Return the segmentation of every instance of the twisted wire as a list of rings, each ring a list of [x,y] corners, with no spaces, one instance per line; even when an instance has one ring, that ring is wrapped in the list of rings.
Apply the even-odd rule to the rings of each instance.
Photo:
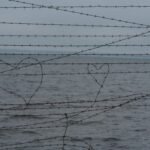
[[[98,25],[94,24],[71,24],[67,23],[69,24],[55,23],[42,23],[34,22],[36,23],[32,22],[15,22],[1,21],[0,24],[16,25],[23,25],[32,26],[30,25],[35,26],[52,26],[67,27],[89,27],[93,28],[97,27],[98,29],[98,27],[105,28],[128,28],[135,29],[133,28],[138,29],[146,29],[149,27],[145,26],[147,27],[143,26],[134,26],[130,25],[130,26],[125,25],[127,26],[123,25],[102,25],[96,24]]]
[[[144,26],[148,28],[150,27],[149,25],[144,24],[131,21],[130,21],[119,19],[114,18],[110,17],[101,16],[93,14],[81,12],[72,10],[64,9],[58,7],[52,6],[54,5],[50,6],[42,5],[34,3],[27,2],[18,0],[9,0],[9,1],[18,3],[25,4],[33,6],[42,7],[49,9],[53,9],[58,11],[69,12],[67,13],[77,14],[79,15],[91,17],[98,18],[106,20],[109,20],[122,23],[136,25],[140,26]]]
[[[150,6],[148,5],[136,5],[132,4],[134,5],[80,5],[76,6],[78,5],[74,6],[75,5],[69,6],[55,6],[53,7],[62,8],[150,8]],[[0,9],[43,9],[46,7],[34,6],[1,6]],[[50,5],[49,7],[51,7]]]
[[[32,34],[0,34],[0,37],[19,37],[17,38],[24,37],[28,37],[26,38],[30,37],[33,38],[31,37],[36,38],[46,38],[50,37],[57,38],[100,38],[98,37],[105,38],[114,38],[118,37],[116,38],[124,37],[128,37],[133,35],[128,34],[124,35],[126,34],[122,35],[124,34],[115,35],[111,34],[113,35],[104,35],[106,34],[100,35],[95,35],[97,34],[93,35],[87,35],[89,34],[83,35],[79,35],[75,34],[77,35],[70,34],[66,35],[64,34],[60,35],[56,34],[51,35],[45,34],[46,35]],[[144,36],[140,36],[143,37],[150,37],[150,35],[142,35]]]
[[[60,48],[67,47],[78,47],[76,48],[83,47],[99,47],[103,46],[103,44],[97,45],[99,44],[87,45],[88,44],[84,45],[83,44],[81,45],[76,45],[78,44],[74,45],[73,44],[67,45],[58,45],[52,44],[54,45],[48,44],[0,44],[0,47],[55,47],[53,48],[58,47],[62,47]],[[110,44],[106,46],[108,47],[149,47],[150,45],[150,44],[116,44],[110,45]]]

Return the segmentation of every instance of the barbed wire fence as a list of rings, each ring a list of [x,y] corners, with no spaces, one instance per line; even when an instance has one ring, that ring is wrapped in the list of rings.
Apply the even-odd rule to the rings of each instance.
[[[99,8],[122,9],[137,9],[135,8],[145,9],[150,7],[149,5],[61,5],[61,6],[41,4],[20,0],[8,0],[9,3],[20,4],[24,6],[0,6],[0,10],[29,10],[46,9],[94,19],[109,21],[107,24],[53,23],[38,22],[10,21],[0,21],[0,25],[35,27],[54,27],[70,29],[77,28],[97,29],[107,28],[118,30],[120,34],[106,33],[102,34],[88,33],[80,34],[72,32],[68,34],[61,34],[15,33],[0,33],[0,38],[4,39],[0,44],[1,49],[10,48],[48,48],[53,48],[55,53],[45,53],[40,51],[39,53],[13,52],[0,52],[0,89],[1,93],[0,100],[0,117],[1,121],[0,128],[2,135],[0,133],[0,150],[15,150],[19,149],[28,150],[52,150],[56,149],[61,150],[93,150],[102,149],[101,144],[95,140],[92,134],[93,128],[99,130],[101,129],[94,126],[100,125],[104,119],[106,114],[114,111],[118,111],[127,107],[131,107],[134,103],[134,107],[149,106],[147,102],[150,96],[148,83],[150,72],[150,64],[149,57],[150,53],[147,52],[133,53],[124,52],[120,53],[101,53],[100,49],[116,47],[121,48],[137,47],[144,48],[149,48],[150,44],[143,41],[149,41],[150,25],[145,23],[111,17],[84,12],[84,8],[93,9]],[[41,38],[45,40],[50,38],[59,40],[66,38],[69,44],[63,43],[59,45],[59,42],[52,44],[42,42],[38,43],[33,41]],[[87,39],[100,39],[107,39],[101,44],[96,44],[90,43],[86,44],[74,43],[74,39],[79,39],[81,42]],[[61,51],[57,52],[56,48],[69,48],[69,52]],[[134,33],[120,33],[120,30],[134,30]],[[77,48],[77,51],[72,52],[70,48]],[[96,137],[100,138],[102,136],[97,133]],[[131,90],[127,90],[129,85],[131,86]],[[121,85],[127,84],[124,89]],[[25,38],[31,42],[26,43]],[[131,41],[137,39],[138,43]],[[143,88],[144,84],[146,86],[144,91]],[[9,42],[5,39],[10,39]],[[16,41],[21,39],[21,42]],[[112,22],[116,23],[114,26]]]

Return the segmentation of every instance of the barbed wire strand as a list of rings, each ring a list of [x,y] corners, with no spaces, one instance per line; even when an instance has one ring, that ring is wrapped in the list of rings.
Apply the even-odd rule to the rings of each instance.
[[[89,142],[86,138],[72,137],[67,134],[70,127],[74,126],[74,127],[86,124],[87,122],[91,123],[90,119],[93,119],[103,113],[109,112],[115,109],[121,108],[127,105],[140,100],[146,100],[150,95],[149,93],[140,93],[122,96],[119,96],[118,99],[117,104],[109,104],[109,102],[116,100],[114,96],[106,99],[99,99],[98,97],[102,94],[102,90],[106,84],[108,77],[112,74],[127,74],[134,73],[138,74],[140,73],[149,74],[150,72],[149,70],[113,71],[110,69],[111,65],[116,65],[125,64],[129,65],[134,64],[149,65],[149,62],[145,62],[141,63],[140,62],[112,63],[75,63],[51,63],[52,61],[61,59],[75,55],[81,55],[82,53],[92,51],[99,48],[105,47],[116,46],[116,47],[123,46],[149,46],[149,44],[125,44],[121,45],[115,44],[148,34],[150,31],[146,31],[141,33],[125,37],[125,38],[113,41],[100,45],[48,45],[50,47],[65,46],[72,47],[76,46],[80,47],[84,46],[87,47],[91,46],[93,47],[68,54],[62,55],[56,55],[56,57],[42,60],[32,57],[26,57],[22,59],[18,62],[7,62],[2,59],[0,60],[0,64],[3,65],[9,66],[9,69],[5,68],[0,73],[1,76],[13,76],[17,77],[22,75],[27,76],[39,76],[39,81],[38,85],[28,98],[25,97],[17,92],[5,87],[6,86],[1,85],[0,89],[9,94],[13,95],[19,99],[23,99],[25,107],[21,107],[21,105],[11,104],[12,103],[4,104],[0,103],[1,109],[0,107],[0,111],[6,113],[17,112],[21,109],[23,116],[27,110],[45,110],[50,109],[49,116],[50,114],[54,115],[55,110],[56,110],[55,116],[41,119],[37,122],[38,121],[29,122],[28,124],[24,123],[11,125],[7,126],[4,123],[3,127],[1,124],[0,130],[6,130],[4,131],[15,130],[19,130],[21,131],[26,130],[30,131],[39,129],[37,130],[41,131],[51,129],[56,129],[61,128],[64,132],[62,136],[49,137],[41,138],[33,137],[32,140],[10,143],[0,143],[0,150],[19,149],[27,149],[42,148],[46,149],[52,148],[54,149],[59,148],[63,150],[72,148],[77,149],[94,150],[94,148]],[[90,100],[81,100],[69,102],[57,101],[53,102],[53,105],[50,105],[50,102],[45,102],[33,104],[31,103],[33,98],[39,91],[43,82],[43,78],[47,75],[86,75],[91,77],[92,81],[97,87],[95,91],[95,96]],[[24,2],[17,0],[8,0],[14,2],[31,5],[33,7],[37,6],[43,8],[53,9],[65,12],[98,18],[107,20],[116,21],[122,23],[135,24],[141,27],[149,28],[149,25],[146,25],[138,23],[101,16],[90,14],[88,14],[72,10],[64,9],[53,6],[48,6],[35,4]],[[44,72],[43,67],[44,63],[48,65],[77,65],[84,64],[86,68],[86,72],[58,72],[54,73]],[[26,68],[37,65],[40,67],[40,72],[26,73],[16,73],[23,68]],[[17,44],[12,44],[12,46],[20,46],[22,47],[27,46],[36,47],[47,46],[47,45]],[[108,105],[101,105],[101,101],[108,101]],[[34,113],[39,111],[35,111],[32,115],[29,111],[29,115],[25,117],[34,117]],[[0,45],[11,46],[11,44],[2,44]],[[63,110],[70,110],[64,114]],[[94,71],[91,70],[90,67],[94,67]],[[84,105],[79,105],[81,101],[82,101]],[[133,55],[129,54],[131,56],[138,56],[138,54]],[[145,56],[149,56],[149,54],[142,54]],[[62,112],[57,112],[57,111],[62,109]],[[100,79],[95,76],[99,75]],[[45,114],[42,112],[41,116]],[[30,59],[32,61],[30,64]],[[121,55],[125,56],[126,54]],[[10,72],[13,71],[14,73]],[[4,37],[4,35],[1,36]]]
[[[149,56],[150,54],[150,53],[82,53],[78,54],[74,54],[73,56]],[[6,53],[2,53],[1,51],[0,55],[4,55],[9,56],[9,55],[14,56],[28,56],[28,55],[32,56],[30,55],[34,56],[32,55],[37,56],[43,56],[41,55],[50,56],[60,56],[69,55],[72,53],[58,53],[60,52],[56,53],[20,53],[22,52],[14,53],[10,52]],[[50,64],[48,65],[53,64],[51,65],[56,64],[56,65],[59,64],[57,65],[63,64],[61,65],[65,64],[63,65],[67,64],[65,65],[70,64],[76,64],[74,63],[50,63],[44,62],[41,64]],[[80,64],[84,64],[84,63],[78,63]],[[33,64],[35,63],[31,63],[29,64]],[[18,63],[14,63],[14,65],[15,64],[16,64]],[[5,65],[6,62],[4,62]],[[13,62],[10,63],[13,64],[13,63]],[[112,61],[111,63],[113,64]],[[2,64],[4,63],[0,63],[1,64]],[[21,63],[24,64],[26,63]],[[85,63],[85,65],[86,64],[88,63]]]
[[[96,109],[93,111],[98,111],[98,112],[86,117],[86,118],[80,120],[75,122],[76,123],[71,123],[68,125],[76,125],[80,123],[84,123],[82,122],[88,119],[92,118],[98,115],[103,112],[103,113],[117,108],[122,107],[128,104],[142,99],[150,96],[150,94],[143,94],[143,95],[131,98],[124,102],[117,105],[112,106],[108,107],[102,111],[98,110],[100,109]],[[18,125],[20,126],[8,127],[1,127],[1,129],[10,129],[8,130],[13,129],[13,130],[16,129],[27,129],[28,126],[29,126],[30,129],[34,129],[39,128],[39,129],[42,128],[40,129],[47,128],[45,129],[49,128],[53,128],[58,127],[56,126],[52,127],[52,125],[50,126],[45,127],[41,126],[37,127],[35,126],[32,128],[31,125],[21,125],[22,126]],[[64,127],[66,126],[57,126],[59,127]],[[51,124],[53,122],[52,120]],[[45,124],[45,122],[42,123]],[[56,123],[55,120],[54,122]],[[65,119],[64,117],[63,119]]]
[[[69,101],[65,102],[67,101],[64,101],[60,100],[62,101],[52,102],[39,102],[35,103],[34,101],[34,103],[30,103],[30,106],[34,106],[38,105],[42,106],[40,105],[54,105],[58,104],[59,105],[69,103],[73,104],[80,103],[91,103],[92,101],[93,100],[81,99],[79,100]],[[142,94],[138,93],[134,93],[134,94],[125,95],[121,96],[117,96],[108,98],[101,99],[95,102],[97,103],[101,102],[100,103],[104,101],[104,102],[109,101],[115,101],[119,100],[123,98],[130,98],[132,96],[136,96],[140,94],[141,95],[143,95],[143,92]],[[10,104],[4,103],[0,103],[1,106],[20,106],[20,107],[24,105],[25,104],[19,103],[14,104],[12,103],[8,103]]]
[[[80,5],[76,6],[78,5],[74,6],[75,5],[69,6],[55,6],[53,7],[64,8],[150,8],[150,6],[148,5],[133,5],[135,4],[131,5],[100,5],[96,4],[98,5]],[[34,6],[1,6],[0,9],[43,9],[46,7]],[[51,7],[50,5],[49,7]]]
[[[14,2],[23,4],[27,5],[26,4],[28,5],[42,7],[49,9],[53,9],[58,11],[69,12],[67,13],[77,14],[90,17],[99,18],[101,19],[114,21],[127,24],[131,24],[135,25],[144,26],[148,28],[150,27],[150,26],[145,24],[133,22],[132,21],[128,21],[120,19],[112,18],[103,16],[95,15],[87,13],[85,13],[77,11],[70,10],[66,9],[58,8],[53,6],[49,6],[37,4],[23,1],[15,0],[9,0],[10,2]]]
[[[85,65],[83,66],[88,65],[103,65],[101,64],[112,65],[110,66],[115,65],[148,65],[150,64],[149,60],[148,62],[140,62],[134,61],[136,62],[80,62],[82,63],[78,62],[80,63],[76,62],[72,62],[68,63],[70,62],[59,63],[55,62],[57,63],[42,63],[43,67],[45,65],[60,66],[69,65],[73,66],[77,65],[75,66]],[[8,64],[12,66],[13,65],[17,65],[17,63],[13,62],[8,63],[4,62],[1,62],[0,65]],[[37,63],[20,63],[23,65],[29,64],[33,65]],[[140,56],[140,53],[139,55],[135,54],[134,56]],[[4,74],[7,75],[12,75],[10,74]],[[37,75],[41,75],[39,74],[37,73]],[[48,54],[43,54],[46,55]],[[145,56],[144,53],[143,55]],[[30,55],[29,53],[28,55]],[[113,54],[112,56],[114,56]],[[2,73],[1,75],[3,75]],[[19,75],[21,75],[20,73]]]
[[[71,24],[67,23],[69,24],[57,23],[47,23],[31,22],[15,22],[1,21],[0,24],[15,25],[23,25],[32,26],[30,25],[35,26],[52,26],[67,27],[85,27],[96,28],[94,27],[99,28],[124,28],[139,29],[147,29],[147,27],[141,26],[134,26],[130,25],[130,26],[125,25],[127,26],[123,25],[111,25],[95,24]]]
[[[58,45],[44,44],[0,44],[0,47],[55,47],[53,48],[58,47],[62,47],[60,48],[66,47],[64,48],[70,47],[68,48],[73,47],[79,48],[82,47],[99,47],[103,46],[103,44],[97,45],[99,44],[89,45],[85,44],[87,45],[76,45],[78,44],[74,45],[73,44],[65,45]],[[110,44],[106,46],[108,47],[149,47],[150,45],[150,44],[116,44],[110,45]]]
[[[56,58],[47,59],[39,62],[42,63],[51,61],[58,60],[64,58],[70,57],[71,56],[80,54],[86,52],[92,51],[99,48],[106,47],[106,46],[122,42],[122,41],[126,41],[131,39],[145,35],[149,33],[150,33],[150,31],[145,31],[147,32],[143,32],[139,34],[136,34],[132,36],[124,38],[110,42],[104,44],[100,46],[89,48],[90,49],[81,50],[77,52],[72,53],[61,56],[55,57]],[[12,69],[7,69],[9,70],[1,71],[0,73],[4,73],[14,70]],[[26,67],[31,67],[32,65],[31,64],[29,65],[23,66]],[[35,63],[34,65],[36,65]],[[37,64],[38,66],[38,63]]]
[[[61,35],[55,34],[50,35],[46,34],[45,35],[43,34],[44,35],[40,34],[42,35],[36,34],[0,34],[0,37],[11,37],[9,38],[15,37],[22,38],[20,37],[33,38],[50,38],[48,37],[57,38],[115,38],[126,37],[134,35],[132,34],[133,35],[127,34],[122,34],[114,35],[116,34],[109,35],[111,34],[107,35],[108,34],[96,35],[97,34],[93,35],[95,34],[91,35],[87,34],[86,35],[80,34],[82,35],[77,34],[79,35],[75,34],[77,35],[69,34],[68,35],[64,34]],[[142,35],[144,36],[140,36],[143,37],[150,37],[150,35]]]

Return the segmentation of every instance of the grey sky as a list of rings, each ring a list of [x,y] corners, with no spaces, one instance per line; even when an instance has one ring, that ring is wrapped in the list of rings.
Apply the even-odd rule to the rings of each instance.
[[[135,25],[108,20],[75,14],[70,13],[66,12],[43,8],[44,9],[0,9],[0,22],[6,21],[9,22],[26,22],[49,23],[55,23],[62,24],[66,23],[71,24],[85,24],[104,25],[108,25],[133,26]],[[93,28],[87,27],[70,27],[48,26],[36,26],[16,25],[12,25],[0,24],[0,34],[48,34],[52,35],[53,34],[60,35],[65,34],[86,35],[84,34],[93,35],[100,35],[107,34],[111,35],[126,34],[138,34],[144,32],[149,29],[140,29],[118,28],[103,28],[97,27]],[[0,44],[23,44],[27,45],[30,44],[35,44],[67,45],[87,45],[85,44],[92,45],[98,44],[99,45],[107,43],[119,39],[117,38],[56,38],[32,38],[0,37]],[[130,21],[150,25],[150,21],[149,16],[150,12],[150,8],[125,8],[127,9],[120,8],[116,9],[112,8],[76,8],[71,10],[103,16]],[[146,0],[84,0],[24,0],[20,0],[23,1],[44,5],[54,5],[58,6],[77,5],[150,5],[150,1]],[[102,52],[117,53],[115,52],[125,53],[129,52],[134,53],[144,53],[149,51],[149,47],[117,47],[108,47],[104,48],[98,49],[92,52]],[[0,47],[1,51],[13,50],[23,51],[28,50],[35,50],[42,51],[46,50],[51,51],[60,51],[60,52],[64,50],[68,52],[72,52],[74,50],[79,51],[82,49],[86,49],[86,47],[74,48],[54,48],[22,47]],[[119,43],[117,44],[149,44],[150,37],[140,37],[131,40]],[[8,0],[0,0],[0,6],[30,6],[7,1]]]

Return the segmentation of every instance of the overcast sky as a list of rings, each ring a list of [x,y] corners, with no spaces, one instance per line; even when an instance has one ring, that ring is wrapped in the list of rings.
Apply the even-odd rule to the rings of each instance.
[[[18,22],[41,23],[69,24],[78,24],[101,25],[106,25],[110,26],[114,25],[121,26],[139,26],[137,25],[122,23],[117,21],[107,20],[100,18],[96,18],[77,14],[73,14],[68,12],[60,11],[53,9],[44,8],[40,9],[4,9],[0,8],[0,22]],[[142,28],[125,28],[103,27],[93,27],[95,28],[87,27],[73,27],[51,26],[44,26],[10,25],[0,23],[0,35],[4,34],[6,35],[12,34],[16,35],[20,34],[41,35],[100,35],[117,35],[124,34],[122,35],[133,34],[138,34],[142,32],[148,31],[148,29]],[[120,39],[118,38],[104,38],[100,37],[94,38],[53,38],[47,38],[19,37],[0,37],[0,43],[1,45],[5,44],[30,45],[28,44],[35,45],[39,44],[44,45],[81,45],[99,45],[111,42]],[[127,21],[136,22],[140,24],[150,25],[150,21],[149,16],[150,12],[150,8],[73,8],[75,9],[66,8],[69,10],[74,10],[74,11],[87,13],[112,18],[125,20]],[[96,5],[134,5],[145,5],[150,6],[150,0],[19,0],[23,1],[46,6],[54,5],[55,6],[61,6]],[[89,47],[82,47],[74,48],[70,47],[66,48],[56,47],[58,48],[50,47],[47,48],[43,47],[13,47],[0,47],[1,52],[7,52],[11,50],[12,52],[17,51],[24,52],[28,50],[31,50],[35,52],[39,51],[43,52],[48,51],[57,51],[61,52],[66,51],[66,52],[79,51],[82,49],[86,49]],[[149,52],[149,47],[105,47],[93,51],[93,52],[114,53],[142,53]],[[116,44],[149,44],[150,37],[139,37],[134,39],[118,43]],[[0,0],[0,7],[5,6],[11,7],[12,6],[31,6],[31,5],[15,3],[16,2],[10,2],[7,0]]]

